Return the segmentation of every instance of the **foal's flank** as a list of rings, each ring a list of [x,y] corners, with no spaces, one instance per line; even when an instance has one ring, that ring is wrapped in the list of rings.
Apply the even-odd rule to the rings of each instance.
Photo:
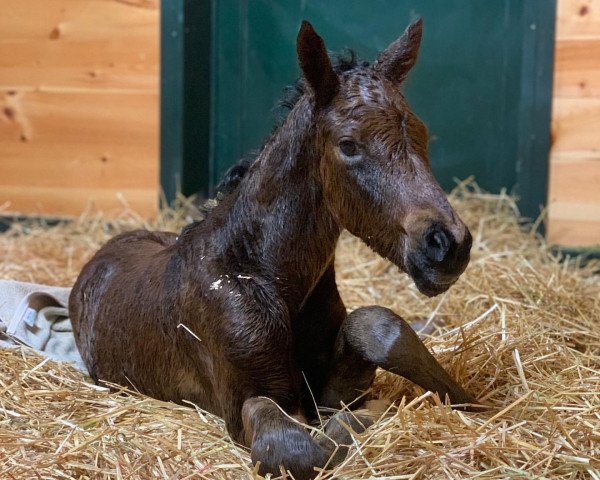
[[[384,307],[364,307],[347,315],[335,282],[334,251],[342,229],[347,229],[411,276],[421,293],[432,296],[446,291],[459,277],[468,263],[472,237],[434,179],[428,163],[426,127],[410,109],[399,88],[416,60],[422,32],[422,21],[416,21],[371,64],[341,60],[332,65],[322,40],[307,21],[303,23],[297,38],[297,54],[304,77],[297,83],[291,111],[254,158],[244,159],[230,171],[222,185],[222,198],[203,221],[186,226],[179,236],[164,232],[135,231],[116,236],[100,249],[82,271],[72,291],[69,306],[78,346],[93,379],[130,385],[152,397],[177,402],[187,400],[224,418],[231,438],[251,448],[251,456],[261,474],[278,473],[281,465],[299,479],[311,478],[328,462],[337,442],[349,443],[348,433],[335,418],[326,429],[333,438],[314,438],[293,418],[310,419],[316,417],[315,405],[340,408],[368,392],[378,366],[397,373],[457,404],[474,403],[474,399],[450,378],[402,318]],[[332,462],[341,462],[344,450],[338,450]],[[356,431],[369,425],[355,424]]]

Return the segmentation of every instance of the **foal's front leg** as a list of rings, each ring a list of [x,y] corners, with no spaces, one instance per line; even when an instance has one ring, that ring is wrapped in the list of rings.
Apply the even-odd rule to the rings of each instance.
[[[452,404],[473,404],[477,401],[454,381],[432,355],[407,322],[387,308],[376,306],[358,308],[349,315],[338,332],[333,370],[324,389],[319,403],[323,406],[339,408],[341,402],[350,403],[371,385],[376,367],[380,367],[393,373],[403,376],[425,389],[439,394],[442,400],[447,396]]]
[[[251,448],[251,458],[253,463],[261,462],[258,471],[262,476],[268,473],[279,474],[281,467],[291,472],[296,480],[309,479],[316,475],[315,467],[324,467],[330,457],[332,450],[319,445],[310,435],[307,429],[295,420],[306,420],[299,416],[295,419],[285,414],[273,400],[265,397],[251,397],[244,402],[242,410],[242,418],[244,429],[244,443]]]
[[[286,327],[288,320],[283,309],[274,299],[271,305],[260,308],[261,312],[281,312],[277,317],[269,318],[264,315],[233,317],[230,324],[236,327],[235,332],[223,342],[227,347],[226,361],[215,363],[215,378],[221,379],[217,393],[228,431],[234,440],[250,448],[253,463],[260,463],[258,471],[262,476],[271,473],[278,476],[282,469],[290,471],[295,479],[309,479],[318,475],[314,467],[324,467],[335,450],[336,444],[312,438],[305,424],[306,420],[301,403],[302,375],[292,355],[292,342],[291,333]],[[265,325],[272,327],[266,330]]]
[[[242,415],[245,437],[243,442],[251,448],[251,458],[254,464],[260,462],[259,472],[262,476],[268,473],[279,473],[281,467],[291,472],[297,480],[313,478],[317,473],[314,467],[321,468],[326,466],[335,467],[346,458],[348,447],[352,442],[352,434],[347,430],[348,425],[354,432],[360,433],[374,422],[371,417],[357,416],[347,412],[341,412],[331,418],[324,427],[324,435],[313,438],[302,424],[298,422],[307,420],[301,415],[287,416],[273,400],[265,397],[252,397],[245,401],[242,410]]]

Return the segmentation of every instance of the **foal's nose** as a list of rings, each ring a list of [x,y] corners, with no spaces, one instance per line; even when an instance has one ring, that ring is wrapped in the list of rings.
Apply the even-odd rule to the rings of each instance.
[[[438,225],[433,225],[427,229],[423,237],[423,248],[428,259],[434,262],[439,263],[443,262],[448,256],[451,251],[456,249],[456,241],[454,237],[445,227]]]

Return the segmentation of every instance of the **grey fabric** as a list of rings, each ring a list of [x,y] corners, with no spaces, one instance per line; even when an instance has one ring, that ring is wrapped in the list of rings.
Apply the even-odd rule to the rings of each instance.
[[[15,281],[0,280],[0,347],[9,348],[14,348],[20,345],[32,348],[43,355],[56,360],[69,362],[85,372],[86,370],[76,345],[67,307],[70,289]]]

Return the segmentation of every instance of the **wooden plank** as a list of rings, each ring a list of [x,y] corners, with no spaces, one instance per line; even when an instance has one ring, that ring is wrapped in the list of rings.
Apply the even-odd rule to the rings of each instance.
[[[553,104],[552,139],[552,153],[587,150],[592,152],[600,150],[600,98],[563,98],[559,97],[554,99]]]
[[[580,247],[600,244],[600,133],[600,51],[600,0],[557,0],[557,17],[552,134],[548,203],[547,235],[549,242],[563,246]]]
[[[132,192],[133,200],[144,213],[155,212],[158,193],[158,94],[74,93],[34,91],[28,92],[4,93],[0,101],[0,150],[2,157],[0,164],[0,204],[10,200],[12,210],[26,212],[34,205],[40,205],[44,212],[77,214],[89,198],[103,208],[116,205],[116,192]],[[61,189],[74,195],[72,203],[64,201],[69,195],[59,193]]]
[[[159,24],[158,5],[156,0],[26,0],[3,0],[0,18],[0,86],[6,88],[22,86],[37,87],[75,87],[81,89],[138,89],[156,91],[158,87]]]
[[[575,220],[567,218],[562,218],[550,217],[547,226],[547,238],[549,243],[567,247],[588,247],[600,245],[600,221],[580,220]]]
[[[555,155],[551,156],[550,163],[549,192],[549,202],[571,202],[596,205],[600,212],[600,150],[594,158],[587,152],[578,152],[568,153],[563,156]]]
[[[549,242],[563,246],[576,247],[594,246],[600,244],[600,151],[595,154],[591,152],[568,152],[552,155],[550,163],[549,201],[547,227],[547,237]]]
[[[578,38],[586,36],[600,36],[600,0],[558,0],[557,5],[557,16],[556,35],[558,39],[574,38]]]
[[[562,219],[569,219],[581,221],[600,222],[600,207],[596,204],[577,202],[557,201],[549,204],[549,213],[551,217]]]
[[[588,152],[573,152],[553,156],[550,165],[550,179],[549,202],[547,229],[547,236],[550,243],[571,247],[581,247],[594,246],[600,244],[600,154],[593,156]]]
[[[47,187],[39,186],[29,187],[0,185],[0,190],[2,194],[0,198],[0,208],[3,215],[20,214],[55,217],[60,216],[78,216],[90,209],[99,210],[108,215],[117,215],[129,207],[144,218],[151,218],[156,214],[158,201],[155,189],[94,189],[62,186],[58,187]]]
[[[586,97],[593,96],[600,97],[600,29],[598,39],[559,40],[556,42],[554,76],[554,95],[558,97]]]

